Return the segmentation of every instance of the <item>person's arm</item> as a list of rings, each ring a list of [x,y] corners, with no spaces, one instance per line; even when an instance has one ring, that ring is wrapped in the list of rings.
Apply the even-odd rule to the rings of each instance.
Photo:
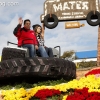
[[[42,23],[42,30],[41,35],[44,40],[44,32],[45,30],[44,23]]]
[[[38,41],[34,31],[33,30],[34,36],[34,41],[35,49],[38,50]]]
[[[14,29],[13,33],[16,37],[20,36],[20,32],[21,26],[23,22],[22,18],[19,18],[19,23],[15,29]]]

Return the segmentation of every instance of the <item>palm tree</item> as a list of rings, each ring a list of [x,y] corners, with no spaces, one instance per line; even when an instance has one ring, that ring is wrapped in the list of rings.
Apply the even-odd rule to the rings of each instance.
[[[100,66],[100,24],[98,27],[98,39],[97,52],[97,66]]]

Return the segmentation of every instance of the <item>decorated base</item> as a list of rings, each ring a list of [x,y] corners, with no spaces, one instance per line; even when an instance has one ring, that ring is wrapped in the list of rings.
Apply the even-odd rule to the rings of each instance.
[[[1,90],[1,94],[2,94],[1,98],[4,100],[84,100],[82,99],[87,100],[95,100],[96,97],[96,100],[100,100],[100,76],[97,76],[98,73],[99,75],[100,69],[100,68],[94,68],[90,70],[89,69],[88,73],[85,73],[85,75],[79,79],[73,79],[73,80],[68,82],[63,80],[62,81],[60,84],[58,80],[58,82],[58,84],[54,82],[57,82],[57,81],[53,82],[54,81],[48,81],[48,84],[45,83],[47,82],[40,84],[36,85],[35,83],[33,86],[33,87],[25,89],[25,86],[23,89],[23,87],[18,89],[15,87],[11,88],[13,89],[7,90]]]

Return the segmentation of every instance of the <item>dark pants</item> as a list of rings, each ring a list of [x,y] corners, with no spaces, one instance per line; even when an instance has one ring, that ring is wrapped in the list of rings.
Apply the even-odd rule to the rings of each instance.
[[[49,57],[53,57],[53,53],[52,48],[45,47],[45,49],[47,53],[49,56]]]

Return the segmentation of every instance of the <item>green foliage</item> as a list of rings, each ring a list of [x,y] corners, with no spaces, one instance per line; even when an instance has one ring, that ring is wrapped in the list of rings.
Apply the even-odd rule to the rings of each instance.
[[[31,88],[38,86],[40,86],[44,85],[48,86],[52,85],[52,86],[57,84],[66,83],[67,81],[63,79],[59,79],[61,80],[52,80],[41,82],[30,84],[25,82],[18,84],[20,83],[17,83],[12,85],[8,84],[10,85],[6,85],[2,86],[4,85],[0,86],[0,89],[8,90],[13,88],[13,87],[17,89],[22,88],[28,89]]]
[[[79,59],[78,58],[75,54],[75,59]]]
[[[62,100],[63,96],[62,93],[61,95],[57,95],[50,97],[49,97],[43,100]],[[33,97],[29,100],[40,100],[40,99]]]
[[[85,62],[87,61],[83,61],[78,64],[80,69],[80,66],[82,68],[93,67],[97,65],[97,62],[93,61]]]
[[[61,94],[60,96],[56,95],[57,96],[53,96],[46,99],[47,100],[62,100],[63,96]]]
[[[71,51],[65,51],[61,57],[62,58],[64,58],[65,60],[66,57],[71,58],[75,52],[74,50],[69,50]]]
[[[0,89],[8,90],[13,88],[12,87],[11,85],[8,85],[4,86],[0,86]]]
[[[62,79],[58,80],[52,80],[41,82],[37,82],[39,83],[35,84],[35,86],[34,86],[34,84],[33,85],[34,87],[37,85],[38,86],[44,85],[49,86],[50,85],[54,85],[67,82],[66,80]]]

